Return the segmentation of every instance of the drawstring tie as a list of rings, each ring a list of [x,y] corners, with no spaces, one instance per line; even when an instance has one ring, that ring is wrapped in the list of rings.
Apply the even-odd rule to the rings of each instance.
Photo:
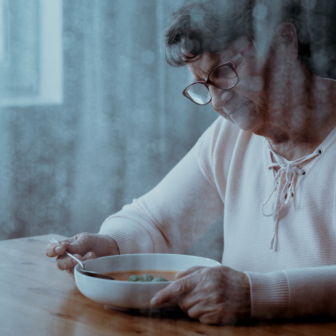
[[[274,220],[273,232],[269,248],[276,251],[277,247],[278,230],[279,222],[279,213],[283,206],[287,204],[293,199],[295,194],[294,186],[298,175],[304,175],[307,173],[297,166],[320,155],[322,150],[318,150],[309,155],[294,161],[289,161],[278,155],[271,149],[270,149],[274,157],[277,162],[268,165],[267,168],[274,171],[278,170],[275,174],[273,188],[271,194],[263,203],[261,209],[264,216],[269,217],[273,216]],[[269,204],[273,196],[275,199],[271,206],[271,210],[267,213],[264,208]]]

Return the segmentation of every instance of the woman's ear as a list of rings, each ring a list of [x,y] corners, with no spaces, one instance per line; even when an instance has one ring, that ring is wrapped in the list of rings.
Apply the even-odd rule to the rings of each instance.
[[[298,42],[297,37],[296,30],[295,26],[291,23],[280,23],[277,28],[275,38],[277,42],[276,44],[278,50],[282,53],[287,63],[293,63],[296,61],[298,54]]]

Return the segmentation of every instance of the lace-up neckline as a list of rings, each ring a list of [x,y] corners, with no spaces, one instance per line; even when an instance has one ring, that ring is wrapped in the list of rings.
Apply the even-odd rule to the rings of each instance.
[[[282,207],[292,201],[295,196],[295,184],[299,175],[304,176],[306,175],[306,171],[300,168],[299,166],[308,161],[315,158],[323,153],[322,149],[316,149],[313,153],[293,161],[289,161],[274,152],[268,142],[266,143],[276,162],[268,165],[267,168],[274,171],[274,181],[273,188],[270,195],[264,202],[261,207],[261,210],[264,216],[269,217],[273,216],[274,220],[273,232],[270,244],[270,249],[276,250],[277,248],[278,231],[279,221],[279,214]],[[271,207],[270,211],[267,211],[266,207]]]

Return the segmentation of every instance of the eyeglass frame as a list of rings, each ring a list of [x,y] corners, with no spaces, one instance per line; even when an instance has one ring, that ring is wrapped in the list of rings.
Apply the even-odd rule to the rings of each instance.
[[[208,74],[207,79],[204,81],[197,81],[189,85],[184,89],[182,93],[183,95],[194,103],[202,106],[206,105],[210,103],[212,99],[211,92],[210,95],[210,101],[204,104],[200,104],[196,102],[191,98],[188,96],[187,91],[190,87],[196,84],[203,84],[208,90],[210,92],[208,85],[209,84],[213,85],[213,86],[222,90],[230,90],[236,86],[239,82],[239,78],[235,65],[236,62],[240,60],[243,56],[253,45],[253,43],[251,42],[241,51],[229,61],[218,65],[211,70]],[[233,70],[237,77],[237,81],[234,85],[229,88],[224,89],[216,85],[209,80],[211,73],[217,69],[223,66],[228,66]]]

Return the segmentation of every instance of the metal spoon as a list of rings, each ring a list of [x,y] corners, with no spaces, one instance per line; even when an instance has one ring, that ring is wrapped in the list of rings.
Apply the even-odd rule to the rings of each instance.
[[[66,251],[65,250],[65,254],[69,256],[75,260],[81,265],[82,269],[78,269],[78,272],[82,273],[82,274],[94,277],[103,279],[114,280],[114,278],[108,275],[95,272],[86,270],[84,265],[81,260],[80,260],[70,253]],[[50,238],[50,241],[55,244],[61,244],[54,238]]]

